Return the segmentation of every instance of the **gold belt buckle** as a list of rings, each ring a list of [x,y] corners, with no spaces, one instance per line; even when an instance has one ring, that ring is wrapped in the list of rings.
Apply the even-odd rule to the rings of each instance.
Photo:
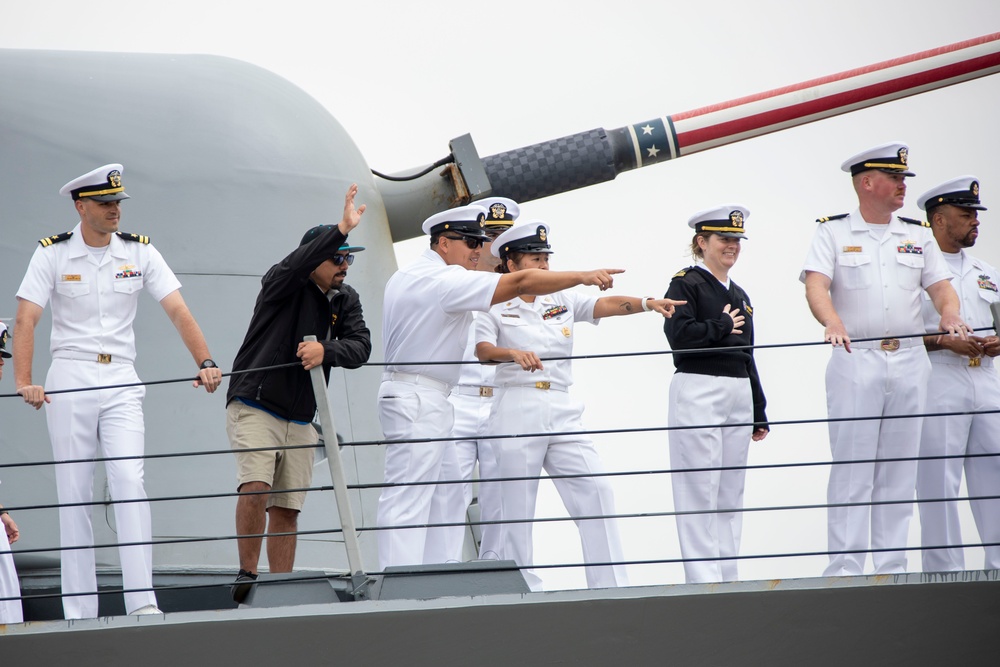
[[[98,363],[107,364],[111,363],[112,355],[110,354],[98,354],[97,359]]]
[[[493,397],[493,387],[485,386],[479,386],[479,397]]]
[[[549,390],[551,386],[551,382],[547,381],[539,381],[535,383],[535,388],[543,390]]]
[[[971,367],[980,367],[981,365],[981,358],[977,357],[975,358],[970,358],[969,361],[968,366]]]
[[[889,339],[883,339],[880,343],[881,349],[884,351],[895,351],[899,349],[900,343],[899,339],[895,338]]]

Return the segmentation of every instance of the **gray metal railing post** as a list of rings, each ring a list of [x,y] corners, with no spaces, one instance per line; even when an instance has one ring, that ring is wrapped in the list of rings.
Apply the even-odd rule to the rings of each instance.
[[[353,588],[353,593],[356,599],[368,599],[368,586],[370,582],[364,571],[359,543],[356,530],[353,513],[347,490],[347,485],[332,410],[330,406],[327,386],[322,365],[318,365],[309,371],[316,400],[318,414],[323,431],[324,444],[333,486],[335,500],[341,524]],[[316,336],[304,336],[305,342],[317,342]]]

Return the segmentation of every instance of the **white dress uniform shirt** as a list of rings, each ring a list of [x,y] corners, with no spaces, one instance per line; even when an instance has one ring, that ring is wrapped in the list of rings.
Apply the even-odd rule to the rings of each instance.
[[[819,225],[799,279],[804,281],[805,271],[815,271],[830,278],[833,304],[851,339],[920,333],[924,329],[920,314],[922,289],[951,276],[929,228],[905,223],[894,217],[887,226],[885,236],[878,237],[870,231],[858,209],[846,218],[830,221]]]
[[[487,317],[476,318],[476,342],[489,341],[500,346],[535,352],[541,358],[571,356],[573,347],[572,333],[575,322],[600,323],[593,316],[595,304],[600,297],[586,295],[571,291],[563,291],[555,294],[537,297],[532,304],[517,298],[494,306]],[[544,369],[529,374],[514,363],[498,365],[494,380],[499,387],[546,381],[565,387],[573,384],[570,360],[543,362]],[[509,342],[496,343],[497,339]]]
[[[400,485],[386,487],[380,496],[377,522],[380,527],[429,524],[450,515],[453,506],[443,485],[411,486],[406,483],[441,480],[443,469],[450,479],[458,479],[458,460],[454,442],[434,441],[452,436],[454,413],[448,397],[461,372],[460,364],[399,365],[403,362],[460,361],[468,341],[473,311],[488,311],[500,278],[499,274],[471,271],[459,266],[449,266],[433,249],[426,249],[420,258],[395,273],[387,283],[384,298],[383,337],[387,366],[379,392],[379,411],[383,434],[388,439],[429,438],[430,443],[386,445],[385,483]],[[379,559],[381,567],[443,562],[453,557],[445,551],[449,545],[429,541],[427,528],[379,530]]]
[[[915,457],[918,452],[922,422],[921,418],[829,422],[832,461],[828,491],[828,548],[831,553],[825,576],[862,575],[870,546],[876,574],[898,573],[906,570],[906,544],[912,505],[895,501],[912,499],[916,483],[916,463],[906,462],[845,464],[840,461]],[[819,225],[799,279],[805,281],[806,271],[816,271],[832,279],[830,289],[833,304],[851,339],[900,336],[924,332],[920,311],[923,289],[951,276],[929,229],[893,219],[886,225],[871,228],[856,209],[851,215]],[[851,342],[852,353],[834,347],[826,374],[828,416],[832,419],[923,414],[930,366],[920,337],[902,339],[883,348],[880,341]]]
[[[982,457],[921,460],[918,465],[917,499],[959,498],[964,467],[969,497],[997,496],[1000,485],[1000,413],[925,418],[920,451],[921,457],[987,454]],[[948,350],[929,351],[932,369],[929,385],[935,412],[951,412],[1000,410],[1000,383],[994,358],[988,357],[973,360]],[[995,268],[961,249],[957,255],[947,256],[953,270],[951,282],[959,297],[961,319],[975,329],[974,336],[994,336],[994,331],[981,329],[994,327],[990,305],[1000,301],[1000,275]],[[965,542],[962,538],[957,501],[919,503],[922,542],[925,547],[955,545]],[[1000,500],[974,500],[970,502],[982,543],[1000,543]],[[965,570],[963,549],[927,549],[922,552],[923,570],[929,572]],[[922,312],[926,331],[935,333],[939,328],[939,318],[929,298],[925,293]],[[1000,546],[986,547],[985,569],[1000,569]]]
[[[500,388],[489,427],[491,434],[530,433],[554,434],[531,437],[493,439],[491,444],[499,466],[499,477],[529,477],[523,481],[500,482],[501,524],[498,551],[499,558],[513,560],[521,567],[533,565],[533,523],[537,496],[538,478],[543,469],[554,477],[553,482],[571,517],[615,515],[613,492],[607,477],[556,477],[560,475],[586,475],[603,473],[604,468],[589,436],[581,434],[583,405],[566,391],[573,382],[570,360],[543,361],[544,369],[529,373],[513,362],[499,365],[494,380]],[[519,298],[495,305],[486,317],[477,317],[476,342],[489,342],[499,347],[533,351],[541,358],[572,356],[573,327],[576,322],[598,323],[593,314],[598,297],[567,291],[538,297],[530,304]],[[623,559],[616,518],[576,520],[585,563],[621,563]],[[601,588],[629,585],[625,565],[586,566],[587,586]],[[522,573],[532,590],[541,589],[541,579],[528,569]],[[524,518],[526,523],[505,523]]]
[[[433,362],[461,360],[468,340],[468,333],[473,319],[471,311],[488,311],[500,278],[499,274],[473,271],[454,265],[447,265],[435,251],[428,247],[415,262],[393,274],[386,286],[384,300],[383,333],[387,371],[426,375],[452,385],[458,382],[461,365],[415,365],[395,366],[394,362]]]
[[[99,264],[86,246],[78,222],[70,239],[50,246],[37,247],[16,296],[44,308],[51,300],[53,317],[50,350],[53,354],[58,351],[86,354],[111,354],[113,359],[135,362],[135,340],[132,325],[135,316],[139,294],[145,289],[157,302],[182,286],[153,245],[138,242],[124,241],[116,235],[112,235],[109,247]]]

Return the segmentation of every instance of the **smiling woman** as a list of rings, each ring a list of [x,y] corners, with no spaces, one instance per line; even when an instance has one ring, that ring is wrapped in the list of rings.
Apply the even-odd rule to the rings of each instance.
[[[671,381],[669,396],[669,426],[682,428],[670,431],[670,456],[672,469],[715,468],[712,472],[675,473],[673,480],[673,496],[677,512],[704,510],[708,513],[678,516],[676,525],[684,559],[725,558],[738,555],[741,536],[744,478],[750,440],[758,441],[767,436],[766,404],[751,348],[723,352],[722,348],[754,345],[753,310],[746,292],[729,279],[729,272],[739,258],[747,209],[738,205],[725,205],[695,214],[688,223],[696,232],[692,240],[692,254],[704,263],[681,271],[674,275],[666,296],[687,301],[687,305],[679,307],[674,318],[665,321],[664,330],[672,349],[720,348],[719,353],[687,354],[677,353],[672,356],[677,370]],[[739,579],[736,560],[685,560],[685,579],[690,583],[733,581]],[[696,428],[706,424],[719,425],[711,428]],[[718,472],[719,466],[736,468]],[[720,507],[732,510],[717,514]]]

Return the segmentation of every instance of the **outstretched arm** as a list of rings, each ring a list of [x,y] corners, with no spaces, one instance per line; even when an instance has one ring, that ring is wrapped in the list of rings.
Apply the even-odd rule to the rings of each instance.
[[[16,392],[22,396],[24,401],[37,410],[45,403],[51,402],[50,398],[46,395],[42,386],[32,384],[32,370],[34,343],[34,333],[43,311],[42,307],[30,301],[19,297],[13,340],[13,356]]]
[[[832,302],[832,298],[830,294],[831,279],[824,274],[813,271],[807,271],[805,280],[806,298],[811,311],[817,321],[825,327],[824,340],[831,343],[835,347],[843,345],[848,353],[850,350],[850,338]]]
[[[679,301],[665,298],[659,299],[648,297],[611,296],[598,299],[594,309],[594,318],[599,319],[607,317],[636,314],[648,310],[655,311],[668,318],[672,317],[676,306],[684,305],[688,301]],[[645,301],[645,308],[642,306]]]
[[[604,291],[613,287],[613,275],[623,273],[624,269],[605,269],[578,272],[564,271],[551,271],[539,269],[526,269],[501,275],[499,282],[494,293],[491,305],[506,301],[521,295],[544,295],[581,285],[596,286]]]

